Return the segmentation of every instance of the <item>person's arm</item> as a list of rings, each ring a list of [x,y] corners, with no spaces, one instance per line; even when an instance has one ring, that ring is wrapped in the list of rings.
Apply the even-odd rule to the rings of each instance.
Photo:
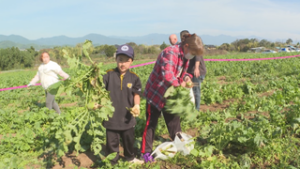
[[[130,113],[135,117],[139,116],[140,114],[140,99],[141,89],[142,85],[141,87],[141,82],[139,78],[137,76],[137,78],[132,89],[134,97],[134,106],[131,110]]]
[[[137,95],[141,95],[141,91],[142,85],[140,79],[137,75],[134,75],[135,79],[132,87],[132,93],[134,96]]]
[[[173,53],[167,51],[163,51],[165,52],[161,54],[165,56],[163,56],[161,57],[162,61],[161,61],[162,63],[161,68],[163,77],[168,84],[169,82],[169,85],[176,86],[174,87],[180,86],[180,79],[176,77],[175,73],[174,73],[176,70],[176,66],[178,62],[178,56]]]
[[[140,95],[136,93],[134,93],[134,105],[131,110],[130,113],[135,117],[139,116],[140,114]]]
[[[186,84],[187,82],[191,82],[191,79],[194,77],[189,73],[187,73],[188,67],[189,69],[190,64],[189,60],[185,63],[186,64],[182,66],[184,67],[184,72],[182,73],[183,81],[181,85],[183,87],[187,87]]]
[[[55,62],[53,66],[52,64],[54,72],[64,78],[64,79],[68,79],[69,77],[69,75],[62,70],[61,66],[60,66],[56,63]]]
[[[140,105],[140,95],[135,93],[134,94],[134,105]]]
[[[200,68],[199,70],[200,65],[200,61],[196,61],[195,64],[194,72],[194,76],[198,78],[200,75]]]
[[[134,105],[139,105],[140,103],[140,98],[142,85],[140,80],[138,76],[137,77],[133,86],[132,90],[134,97]]]
[[[70,76],[62,70],[58,73],[58,74],[65,79],[68,79]]]
[[[200,71],[201,57],[203,56],[195,56],[195,63],[194,72],[194,76],[198,78],[199,77],[201,73]]]
[[[40,80],[39,76],[39,72],[37,72],[37,74],[35,76],[30,82],[27,86],[29,87],[30,86],[34,85]]]

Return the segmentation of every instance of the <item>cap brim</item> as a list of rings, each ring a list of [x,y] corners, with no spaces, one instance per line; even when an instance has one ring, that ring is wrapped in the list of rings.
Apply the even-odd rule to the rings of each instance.
[[[115,55],[117,56],[121,54],[125,55],[133,59],[134,59],[134,57],[130,55],[129,55],[126,53],[119,53]]]

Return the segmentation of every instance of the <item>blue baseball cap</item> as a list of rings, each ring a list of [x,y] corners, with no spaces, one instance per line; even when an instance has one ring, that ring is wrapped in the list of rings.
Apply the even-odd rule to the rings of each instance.
[[[116,52],[116,56],[121,55],[119,54],[123,54],[133,59],[132,60],[134,59],[134,51],[132,47],[126,44],[122,45],[120,45],[117,50]]]

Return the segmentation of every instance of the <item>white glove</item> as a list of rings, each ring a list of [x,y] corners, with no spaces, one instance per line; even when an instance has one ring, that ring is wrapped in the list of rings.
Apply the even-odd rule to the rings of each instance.
[[[139,104],[135,104],[133,108],[132,106],[130,113],[135,117],[138,117],[140,114],[140,108]]]

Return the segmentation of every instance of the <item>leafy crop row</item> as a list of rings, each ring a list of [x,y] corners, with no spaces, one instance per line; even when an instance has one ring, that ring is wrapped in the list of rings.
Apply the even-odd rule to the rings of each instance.
[[[185,120],[181,122],[182,128],[185,132],[194,131],[195,141],[195,148],[190,156],[183,156],[179,154],[165,163],[158,163],[158,165],[169,167],[174,165],[184,168],[300,168],[299,148],[300,126],[300,58],[274,60],[238,62],[206,62],[208,72],[201,88],[201,106],[206,105],[209,109],[198,113],[196,118],[191,121]],[[90,151],[93,138],[89,132],[89,124],[78,140],[69,144],[66,149],[62,148],[61,139],[57,133],[61,133],[64,139],[63,131],[84,109],[85,100],[79,97],[69,96],[63,92],[56,97],[63,113],[59,116],[52,110],[45,108],[45,99],[44,92],[40,86],[29,89],[21,89],[0,92],[0,168],[22,168],[28,166],[38,165],[42,168],[51,167],[60,162],[58,151],[62,149],[64,153],[76,150],[76,144],[80,143],[79,153]],[[1,81],[0,88],[23,85],[34,76],[35,72],[31,71],[0,74]],[[136,137],[135,148],[140,149],[141,138],[146,122],[145,111],[145,99],[141,101],[141,116],[137,118],[137,124],[135,128]],[[144,87],[154,65],[147,66],[131,69],[139,75]],[[100,150],[100,155],[94,163],[94,168],[110,168],[109,164],[103,158],[104,152]],[[160,118],[156,133],[167,134],[168,132],[162,118]],[[224,56],[223,58],[250,58],[267,57],[264,55],[247,55]],[[167,140],[159,136],[155,138],[154,147]],[[224,103],[230,101],[229,105],[224,105],[222,109],[210,109]],[[127,163],[120,162],[116,167],[123,168],[129,167]],[[104,143],[105,135],[98,135],[99,139]],[[103,70],[116,66],[114,64],[109,67],[103,66]],[[147,164],[136,168],[151,167]],[[284,54],[277,54],[268,57],[281,56]],[[62,106],[68,103],[72,106]],[[157,164],[151,164],[153,168]],[[71,69],[66,70],[69,74]],[[221,56],[213,56],[217,58]]]

